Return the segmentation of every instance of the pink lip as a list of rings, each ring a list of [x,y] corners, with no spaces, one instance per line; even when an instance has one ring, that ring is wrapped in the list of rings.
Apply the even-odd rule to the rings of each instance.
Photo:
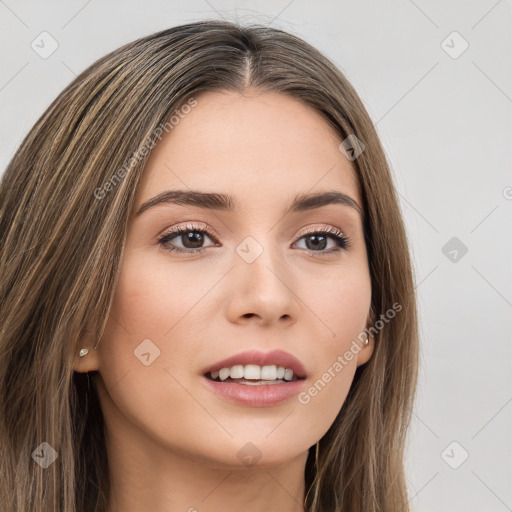
[[[204,376],[200,376],[202,381],[210,390],[228,400],[237,404],[252,407],[265,407],[276,406],[297,395],[305,386],[306,379],[302,379],[279,384],[255,386],[234,383],[220,382],[213,381]]]
[[[212,371],[218,371],[223,368],[229,368],[236,365],[242,365],[255,364],[260,366],[271,365],[280,366],[291,369],[296,377],[302,379],[306,378],[306,372],[302,363],[294,356],[282,350],[275,350],[268,352],[263,352],[253,350],[249,351],[245,351],[213,364],[209,366],[202,371],[202,376]],[[287,384],[282,384],[271,386],[260,386],[263,388],[275,388],[289,385]],[[240,387],[246,388],[249,386],[241,385],[236,385]]]

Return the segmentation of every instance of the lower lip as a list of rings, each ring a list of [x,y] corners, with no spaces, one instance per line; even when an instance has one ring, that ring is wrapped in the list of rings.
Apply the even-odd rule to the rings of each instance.
[[[202,375],[201,379],[209,389],[228,400],[238,404],[253,407],[263,407],[276,406],[297,395],[304,387],[305,383],[305,379],[300,379],[280,384],[264,385],[246,385],[234,383],[229,383],[213,381]]]

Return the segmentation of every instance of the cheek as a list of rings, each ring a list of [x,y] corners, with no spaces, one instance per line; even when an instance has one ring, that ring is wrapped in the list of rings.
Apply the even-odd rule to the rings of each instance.
[[[337,271],[316,279],[313,287],[311,280],[303,287],[302,296],[307,297],[306,304],[318,321],[318,334],[325,343],[322,352],[331,355],[333,351],[342,350],[344,346],[364,330],[371,303],[371,281],[367,267],[361,265],[342,268]]]
[[[309,418],[317,418],[316,427],[321,429],[319,437],[324,435],[335,420],[341,409],[352,384],[356,367],[355,357],[352,361],[342,364],[333,356],[332,361],[310,379],[309,385],[303,392],[298,395],[298,407],[302,409]]]
[[[194,415],[202,410],[190,396],[191,364],[198,349],[193,330],[190,323],[193,318],[191,308],[201,297],[197,295],[208,285],[201,281],[201,277],[190,272],[169,271],[162,263],[150,264],[148,259],[142,261],[133,256],[124,261],[106,330],[100,344],[100,373],[108,395],[101,403],[112,430],[119,432],[126,427],[126,420],[161,443],[188,439],[188,432],[198,430],[192,438],[196,439],[201,433],[194,424]]]
[[[195,272],[189,262],[187,267],[169,263],[162,254],[155,254],[155,258],[135,254],[123,263],[123,267],[120,277],[112,312],[115,317],[124,320],[127,330],[142,339],[146,337],[164,340],[172,338],[179,325],[188,320],[188,316],[194,306],[208,293],[218,276],[201,271]]]
[[[311,359],[311,365],[315,370],[305,391],[299,395],[298,400],[311,417],[322,418],[317,425],[327,431],[341,409],[352,384],[357,367],[358,354],[363,346],[359,335],[364,332],[371,302],[371,279],[366,265],[353,265],[331,273],[329,279],[317,278],[313,287],[311,280],[302,292],[307,298],[307,304],[311,311],[315,326],[315,343]]]
[[[138,393],[144,393],[147,387],[152,388],[147,400],[147,405],[158,404],[157,390],[167,389],[174,382],[169,374],[181,371],[179,361],[186,361],[190,362],[197,348],[188,321],[194,316],[188,315],[194,303],[199,300],[198,295],[202,287],[199,276],[189,273],[171,272],[160,262],[139,258],[135,253],[124,261],[110,315],[103,338],[100,343],[101,355],[100,372],[108,389],[115,388],[122,378],[123,392],[119,391],[121,400],[131,382],[135,381],[138,387],[129,390],[134,402]]]
[[[115,374],[122,363],[117,360],[112,368],[113,372],[101,376],[108,393],[102,393],[101,406],[110,432],[115,432],[114,436],[123,436],[127,439],[140,439],[141,432],[161,446],[172,446],[177,450],[194,451],[199,439],[204,438],[204,425],[208,425],[212,431],[211,420],[200,405],[191,396],[186,376],[172,369],[168,370],[164,364],[160,364],[157,358],[151,365],[146,367],[133,358],[133,361],[126,363],[116,382]],[[208,452],[208,445],[200,447],[199,453]]]

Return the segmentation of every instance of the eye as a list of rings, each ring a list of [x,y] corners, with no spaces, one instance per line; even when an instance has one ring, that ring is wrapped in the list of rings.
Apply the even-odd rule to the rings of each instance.
[[[315,229],[302,234],[298,241],[305,239],[306,243],[305,249],[310,253],[315,255],[326,256],[343,250],[347,250],[350,246],[349,240],[338,228],[331,227],[321,230]],[[325,249],[329,239],[334,242],[334,247],[326,251]]]
[[[199,253],[205,251],[205,248],[201,247],[204,242],[205,236],[206,234],[206,238],[215,238],[209,230],[195,226],[190,224],[176,228],[168,232],[161,237],[158,242],[164,249],[170,252],[187,253]],[[180,239],[184,246],[185,247],[177,247],[174,245],[168,246],[169,242],[176,238]]]

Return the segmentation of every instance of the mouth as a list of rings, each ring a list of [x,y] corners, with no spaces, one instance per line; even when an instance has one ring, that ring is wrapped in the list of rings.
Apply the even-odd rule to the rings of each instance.
[[[241,406],[254,408],[278,406],[290,400],[304,389],[307,375],[304,365],[296,357],[289,353],[279,349],[266,352],[251,350],[242,352],[207,366],[201,371],[202,381],[211,392],[223,399]]]
[[[239,384],[251,386],[256,386],[282,384],[299,380],[303,380],[307,377],[305,367],[294,355],[279,349],[266,352],[255,350],[248,350],[234,355],[203,368],[202,375],[207,379],[213,382],[231,384]]]
[[[211,381],[216,382],[239,384],[252,386],[275,385],[283,384],[305,379],[305,377],[295,375],[292,369],[281,366],[273,365],[262,366],[248,364],[250,365],[235,365],[231,367],[224,367],[219,370],[205,372],[204,376]]]

